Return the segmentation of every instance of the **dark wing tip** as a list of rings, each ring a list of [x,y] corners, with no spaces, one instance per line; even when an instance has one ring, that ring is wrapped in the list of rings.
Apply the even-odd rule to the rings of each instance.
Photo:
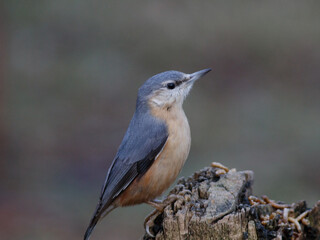
[[[91,234],[95,227],[97,223],[99,218],[95,217],[91,220],[91,221],[89,226],[86,231],[84,236],[84,240],[89,240]]]
[[[86,231],[84,236],[84,240],[88,240],[97,223],[98,223],[100,219],[104,217],[108,214],[114,209],[117,208],[111,205],[110,207],[110,202],[105,203],[103,204],[100,202],[97,206],[94,214],[90,222],[89,226]]]

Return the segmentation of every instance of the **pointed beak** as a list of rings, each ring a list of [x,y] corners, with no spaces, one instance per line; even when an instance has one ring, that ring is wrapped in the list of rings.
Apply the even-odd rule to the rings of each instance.
[[[207,69],[201,70],[194,73],[190,74],[189,75],[190,78],[188,82],[193,82],[204,76],[206,74],[212,70],[209,68]]]

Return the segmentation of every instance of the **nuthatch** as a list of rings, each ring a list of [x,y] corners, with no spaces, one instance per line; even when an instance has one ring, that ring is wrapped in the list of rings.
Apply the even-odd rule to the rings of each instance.
[[[169,71],[158,74],[148,79],[139,89],[137,99],[135,112],[116,155],[109,169],[101,192],[100,199],[90,223],[85,234],[84,239],[88,239],[98,221],[105,216],[116,207],[128,206],[143,203],[147,203],[161,211],[164,207],[156,198],[162,194],[174,181],[182,168],[188,156],[190,148],[191,140],[189,124],[182,107],[183,102],[191,89],[195,81],[210,71],[212,69],[205,69],[191,74],[187,74],[176,71]]]

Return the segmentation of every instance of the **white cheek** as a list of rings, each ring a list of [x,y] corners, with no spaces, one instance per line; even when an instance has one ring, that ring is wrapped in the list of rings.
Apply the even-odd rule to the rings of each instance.
[[[155,104],[159,106],[162,106],[164,103],[162,99],[154,97],[154,98],[151,99],[151,101]]]
[[[167,92],[162,92],[157,94],[156,96],[152,97],[151,101],[155,104],[159,106],[162,106],[166,104],[172,104],[175,100],[176,99],[175,95],[178,94],[173,91],[168,92],[166,91]]]
[[[186,98],[192,88],[193,84],[189,84],[191,85],[187,85],[183,90],[183,98]]]
[[[170,105],[175,103],[178,104],[182,104],[183,101],[186,97],[190,91],[192,87],[192,85],[185,85],[185,86],[173,89],[174,90],[166,90],[157,92],[150,100],[156,105],[160,107],[168,104]]]

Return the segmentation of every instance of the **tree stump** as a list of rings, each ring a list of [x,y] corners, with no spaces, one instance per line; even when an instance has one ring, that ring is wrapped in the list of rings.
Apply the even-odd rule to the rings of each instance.
[[[195,240],[210,239],[214,240],[223,239],[247,239],[251,240],[260,239],[320,239],[320,200],[313,209],[308,209],[304,201],[290,205],[281,203],[277,203],[264,196],[260,198],[252,196],[252,187],[254,176],[253,171],[241,171],[237,172],[234,168],[229,171],[226,167],[218,164],[219,168],[213,167],[208,167],[196,172],[191,176],[187,178],[181,178],[173,189],[168,195],[168,199],[176,199],[167,205],[162,213],[154,211],[154,214],[150,221],[152,224],[151,230],[154,236],[150,236],[147,232],[142,239],[148,240],[153,239],[159,240],[178,239],[180,240],[185,239]]]

